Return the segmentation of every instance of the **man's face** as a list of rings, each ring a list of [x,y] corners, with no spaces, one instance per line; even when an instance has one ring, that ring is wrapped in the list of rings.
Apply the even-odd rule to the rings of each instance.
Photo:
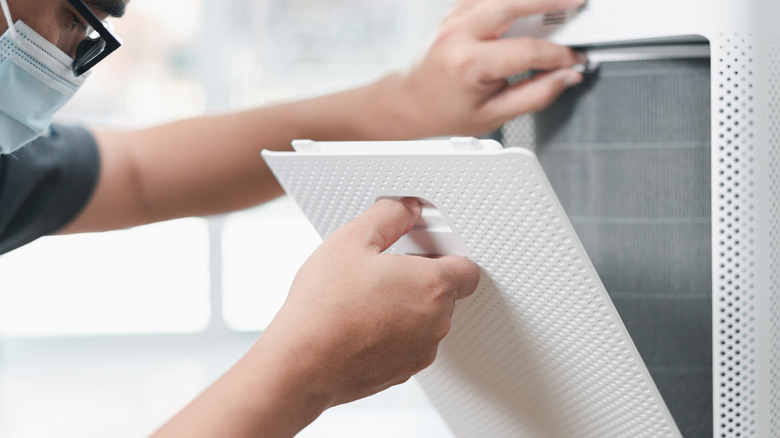
[[[87,22],[73,7],[67,0],[7,0],[13,22],[21,20],[70,56],[74,57],[79,43],[83,41],[86,35]],[[85,4],[102,20],[110,16],[119,17],[123,15],[125,6],[130,0],[84,0]],[[7,26],[5,18],[0,9],[0,33],[7,31]]]

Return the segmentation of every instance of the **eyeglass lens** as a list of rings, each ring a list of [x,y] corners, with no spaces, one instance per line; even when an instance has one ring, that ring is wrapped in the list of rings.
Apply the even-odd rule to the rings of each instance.
[[[74,64],[74,68],[81,67],[85,65],[100,55],[106,47],[106,42],[101,38],[87,38],[78,45]]]

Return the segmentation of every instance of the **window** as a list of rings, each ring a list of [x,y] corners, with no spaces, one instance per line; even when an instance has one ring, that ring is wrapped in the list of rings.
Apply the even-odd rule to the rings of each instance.
[[[202,219],[183,219],[118,232],[73,236],[47,237],[0,258],[0,273],[3,286],[0,295],[0,333],[7,336],[53,336],[142,333],[199,332],[209,324],[209,243],[207,222]]]

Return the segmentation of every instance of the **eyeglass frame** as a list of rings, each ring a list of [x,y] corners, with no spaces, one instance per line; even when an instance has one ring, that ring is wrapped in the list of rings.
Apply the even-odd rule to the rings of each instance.
[[[99,38],[92,38],[88,35],[78,46],[72,67],[73,72],[77,76],[84,74],[114,51],[121,46],[121,42],[103,23],[82,0],[67,0],[87,22],[93,30],[99,34]],[[83,48],[91,48],[84,45],[100,44],[101,40],[106,44],[97,55],[87,60],[81,64],[78,54]],[[85,54],[89,54],[89,49]]]

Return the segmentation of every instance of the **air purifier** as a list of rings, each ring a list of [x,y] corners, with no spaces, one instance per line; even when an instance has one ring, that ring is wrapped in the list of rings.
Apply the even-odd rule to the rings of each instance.
[[[585,52],[594,66],[583,84],[568,91],[547,110],[508,122],[502,129],[503,145],[533,148],[679,428],[684,437],[780,437],[780,174],[780,2],[772,0],[591,0],[579,10],[553,12],[521,19],[507,35],[544,38]]]

